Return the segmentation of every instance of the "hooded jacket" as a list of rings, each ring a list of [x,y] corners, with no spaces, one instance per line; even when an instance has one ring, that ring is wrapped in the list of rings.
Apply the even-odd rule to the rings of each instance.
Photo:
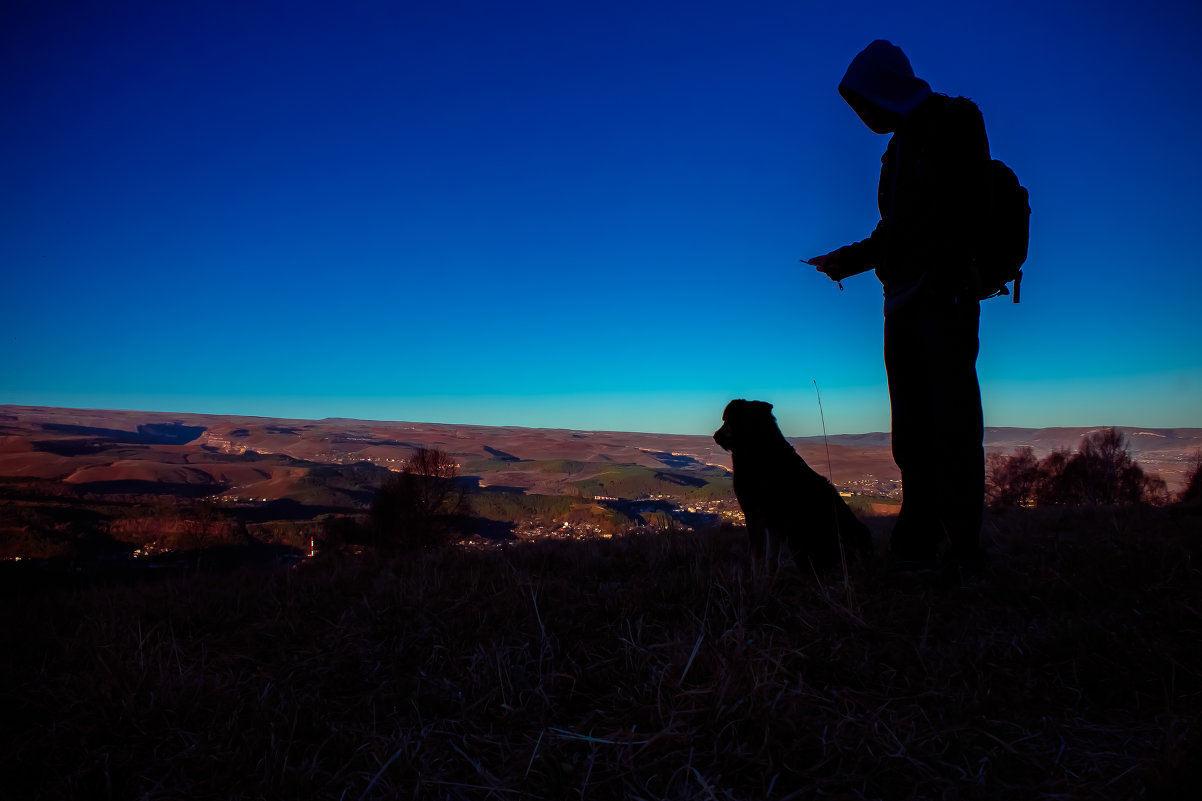
[[[903,52],[886,41],[874,42],[854,59],[838,88],[840,93],[861,116],[889,126],[894,131],[884,155],[877,197],[881,220],[870,237],[843,249],[841,260],[856,273],[874,268],[886,292],[886,315],[903,306],[922,290],[975,291],[977,280],[972,264],[982,242],[991,196],[989,147],[981,112],[971,100],[933,93],[927,83],[915,76]]]

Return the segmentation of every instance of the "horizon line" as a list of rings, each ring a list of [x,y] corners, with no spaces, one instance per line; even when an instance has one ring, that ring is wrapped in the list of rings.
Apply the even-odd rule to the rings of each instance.
[[[307,422],[311,423],[345,421],[363,423],[508,429],[520,429],[534,431],[564,431],[582,433],[602,433],[668,436],[710,436],[710,433],[696,433],[661,431],[646,431],[610,428],[585,428],[507,424],[363,418],[340,416],[312,417],[271,416],[258,414],[168,410],[156,409],[86,407],[0,403],[0,409],[51,410],[77,412],[139,413],[169,415],[187,415],[203,417],[246,418],[276,421]],[[1097,430],[1111,428],[1153,432],[1166,431],[1202,431],[1202,426],[1146,426],[1115,424],[1087,424],[1071,425],[1060,424],[1043,426],[1027,425],[986,425],[984,430],[1029,430],[1038,431],[1064,429],[1084,429]],[[825,436],[853,436],[892,435],[890,430],[878,430],[807,435],[785,435],[789,439],[821,439]]]

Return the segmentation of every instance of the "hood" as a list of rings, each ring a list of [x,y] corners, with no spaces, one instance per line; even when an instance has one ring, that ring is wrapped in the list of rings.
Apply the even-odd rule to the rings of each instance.
[[[878,40],[873,42],[855,57],[839,85],[840,94],[855,108],[854,98],[859,98],[877,108],[903,117],[907,116],[924,100],[932,94],[930,86],[924,81],[916,77],[908,59],[901,49],[886,40]]]

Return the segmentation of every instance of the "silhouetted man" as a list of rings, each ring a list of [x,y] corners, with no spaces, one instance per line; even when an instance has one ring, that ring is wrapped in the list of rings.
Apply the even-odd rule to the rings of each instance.
[[[927,83],[916,77],[905,54],[889,42],[878,39],[855,57],[838,88],[841,95],[873,133],[893,133],[883,158],[877,198],[881,220],[869,238],[808,261],[835,281],[874,268],[884,288],[884,349],[891,404],[893,455],[903,477],[903,505],[892,534],[891,555],[901,566],[934,567],[943,539],[951,540],[945,567],[979,570],[984,564],[979,542],[984,494],[983,415],[975,364],[978,348],[980,282],[973,265],[982,237],[991,195],[989,145],[980,111],[970,100],[933,93]]]

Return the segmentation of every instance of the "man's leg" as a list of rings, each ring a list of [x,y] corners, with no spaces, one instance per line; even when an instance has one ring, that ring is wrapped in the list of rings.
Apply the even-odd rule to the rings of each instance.
[[[984,502],[984,479],[983,420],[981,396],[975,365],[979,347],[979,302],[973,297],[954,304],[945,320],[947,328],[941,334],[946,363],[935,398],[937,416],[942,422],[941,439],[943,454],[941,461],[941,483],[947,488],[941,512],[951,543],[948,562],[972,569],[981,569],[984,559],[979,544]]]
[[[981,560],[979,543],[984,491],[983,423],[980,392],[975,366],[978,351],[979,305],[975,298],[960,303],[951,295],[921,298],[912,306],[885,319],[885,351],[893,420],[893,453],[903,477],[903,506],[894,530],[891,548],[897,559],[932,562],[945,536],[951,538],[953,558],[966,566],[977,566]]]
[[[935,422],[931,394],[933,383],[932,368],[924,317],[913,309],[907,309],[887,317],[885,323],[885,358],[890,392],[893,454],[902,476],[903,504],[891,537],[891,554],[897,561],[933,564],[944,533],[938,512],[938,477],[933,440]]]

